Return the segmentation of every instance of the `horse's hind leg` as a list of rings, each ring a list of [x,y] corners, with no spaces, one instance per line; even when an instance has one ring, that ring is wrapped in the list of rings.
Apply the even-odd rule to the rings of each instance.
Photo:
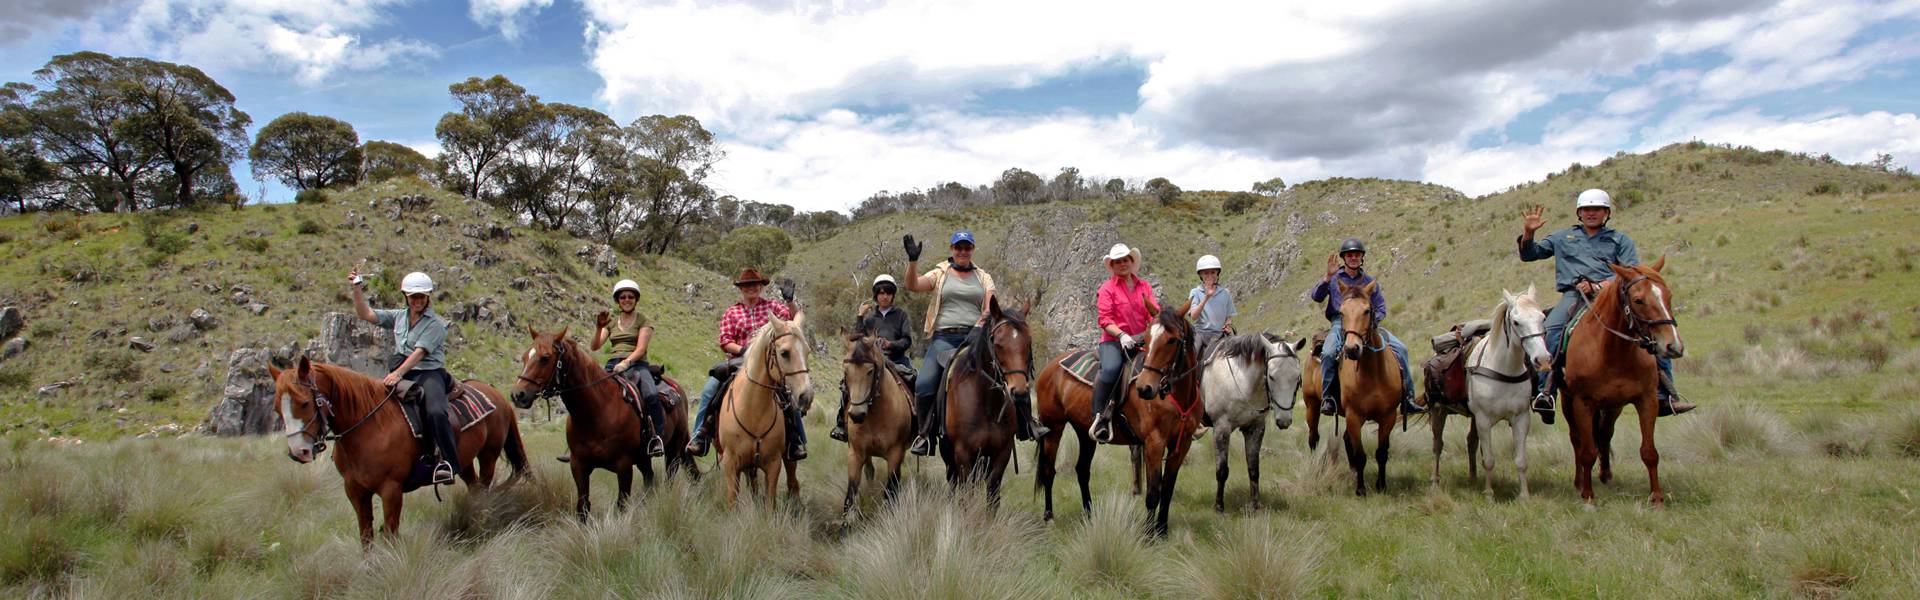
[[[498,459],[502,453],[502,446],[490,444],[483,447],[476,457],[477,467],[470,465],[465,471],[470,472],[477,472],[479,486],[485,488],[492,486],[496,473]]]
[[[1260,485],[1260,455],[1266,430],[1266,422],[1257,418],[1243,434],[1244,451],[1249,482],[1250,505],[1253,511],[1258,511],[1262,509]]]
[[[1480,477],[1482,470],[1480,460],[1483,451],[1480,445],[1482,427],[1477,417],[1469,417],[1470,427],[1467,436],[1466,446],[1469,458],[1469,482],[1473,483]],[[1487,476],[1490,477],[1490,466],[1488,470]]]
[[[1433,470],[1430,480],[1430,485],[1437,488],[1440,484],[1441,463],[1444,446],[1443,438],[1447,417],[1445,410],[1439,407],[1434,407],[1430,412],[1430,426],[1433,436]]]
[[[1659,455],[1655,443],[1655,422],[1657,418],[1657,399],[1651,397],[1640,400],[1636,412],[1640,422],[1641,439],[1641,456],[1647,471],[1651,489],[1648,501],[1656,507],[1664,506],[1665,498],[1658,476]]]
[[[1376,491],[1384,492],[1386,488],[1387,462],[1389,457],[1390,438],[1395,419],[1390,415],[1380,426],[1377,432],[1377,447],[1375,452],[1377,464],[1376,483]]]
[[[634,465],[630,464],[616,464],[614,470],[616,474],[618,493],[616,499],[616,510],[623,511],[627,508],[632,486]]]
[[[1600,469],[1599,481],[1603,484],[1611,483],[1613,479],[1613,474],[1611,466],[1611,441],[1615,431],[1617,422],[1623,410],[1617,408],[1609,410],[1599,410],[1595,424],[1595,441]]]
[[[1214,508],[1217,512],[1224,512],[1224,491],[1230,472],[1229,464],[1232,428],[1223,426],[1215,429],[1213,437],[1216,460],[1216,497]]]
[[[1056,462],[1057,454],[1063,432],[1056,427],[1041,439],[1037,445],[1036,460],[1036,488],[1044,495],[1043,520],[1050,521],[1054,518],[1053,485],[1057,470]]]
[[[1360,418],[1349,411],[1347,419],[1347,426],[1343,438],[1343,447],[1347,456],[1349,466],[1355,478],[1355,495],[1363,497],[1368,493],[1365,484],[1364,471],[1366,460],[1360,437],[1361,433]]]
[[[1075,468],[1076,478],[1081,495],[1084,514],[1090,515],[1091,509],[1090,478],[1094,454],[1097,447],[1095,442],[1086,430],[1076,428],[1077,440],[1077,456]]]
[[[647,489],[652,489],[655,485],[655,474],[652,463],[652,459],[643,453],[640,453],[635,459],[635,466],[638,470],[642,478],[643,486]]]

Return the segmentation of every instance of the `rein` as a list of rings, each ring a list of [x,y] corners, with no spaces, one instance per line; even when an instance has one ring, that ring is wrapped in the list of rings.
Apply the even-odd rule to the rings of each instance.
[[[778,410],[763,430],[756,434],[742,421],[737,406],[732,412],[733,420],[738,428],[752,439],[754,444],[753,455],[754,461],[758,462],[762,453],[763,439],[780,425],[782,417],[789,408],[791,403],[785,378],[795,375],[809,373],[809,368],[791,372],[786,371],[774,357],[774,342],[784,337],[798,335],[791,331],[776,334],[772,339],[765,341],[766,347],[761,363],[766,365],[763,369],[781,373],[776,385],[764,383],[755,379],[755,372],[746,372],[739,375],[749,382],[773,392],[774,402]],[[732,398],[731,390],[728,389],[726,399]]]
[[[332,423],[335,419],[333,403],[321,392],[310,375],[309,378],[299,382],[313,393],[316,409],[317,423],[320,434],[316,435],[304,428],[299,431],[287,434],[287,437],[301,436],[312,442],[316,456],[326,450],[328,441],[339,441],[369,421],[393,398],[393,389],[389,388],[387,392],[377,404],[352,425],[337,431],[330,431]]]
[[[1653,320],[1643,319],[1632,311],[1629,293],[1632,287],[1644,281],[1651,281],[1648,275],[1639,275],[1619,287],[1618,298],[1626,323],[1626,332],[1618,331],[1596,318],[1596,323],[1609,333],[1622,340],[1639,347],[1650,354],[1657,355],[1656,349],[1658,344],[1652,337],[1652,328],[1664,325],[1677,327],[1677,320],[1671,318]]]

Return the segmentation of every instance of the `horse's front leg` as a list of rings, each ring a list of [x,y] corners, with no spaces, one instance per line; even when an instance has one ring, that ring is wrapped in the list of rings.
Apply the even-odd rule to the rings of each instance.
[[[634,465],[626,459],[616,463],[614,470],[616,474],[617,485],[616,510],[625,511],[628,505],[632,488]]]
[[[1387,418],[1381,423],[1377,433],[1377,447],[1375,452],[1377,464],[1376,483],[1376,491],[1384,492],[1386,487],[1387,464],[1389,456],[1390,438],[1395,420],[1394,413],[1389,413]]]
[[[1216,512],[1224,512],[1224,490],[1230,474],[1229,457],[1232,429],[1223,423],[1215,423],[1220,426],[1214,429],[1213,444],[1216,455],[1216,499],[1214,505]],[[1250,440],[1247,444],[1252,448]]]
[[[1564,401],[1562,405],[1562,412],[1566,419],[1571,443],[1574,449],[1576,470],[1574,482],[1588,511],[1594,510],[1594,493],[1592,487],[1592,470],[1598,456],[1593,429],[1596,416],[1590,408],[1588,399],[1574,395],[1563,395]]]
[[[1655,424],[1657,417],[1658,399],[1650,394],[1641,400],[1636,410],[1640,422],[1641,440],[1641,457],[1646,468],[1651,488],[1649,502],[1656,507],[1663,507],[1666,499],[1658,477],[1659,454],[1655,444]]]
[[[1476,452],[1485,479],[1483,493],[1488,498],[1492,498],[1495,494],[1492,479],[1494,464],[1493,440],[1491,434],[1493,420],[1485,415],[1483,411],[1473,416],[1474,431],[1486,431],[1490,435],[1472,436],[1478,438],[1469,441],[1478,447]],[[1516,432],[1524,431],[1518,423],[1528,420],[1524,414],[1520,416],[1510,418],[1509,422],[1514,424]]]
[[[1363,497],[1368,494],[1365,484],[1364,471],[1366,460],[1361,439],[1361,426],[1364,422],[1357,414],[1349,410],[1346,414],[1346,428],[1343,438],[1343,447],[1347,456],[1350,469],[1355,479],[1355,495]]]
[[[1262,508],[1260,482],[1260,457],[1264,436],[1267,429],[1264,421],[1256,419],[1247,431],[1243,433],[1244,450],[1249,482],[1249,490],[1252,510],[1259,512]]]
[[[1444,446],[1444,431],[1448,419],[1445,409],[1438,407],[1430,407],[1430,426],[1433,438],[1433,470],[1430,479],[1430,485],[1437,488],[1440,484],[1441,463]]]
[[[1513,431],[1513,451],[1517,477],[1520,488],[1519,497],[1524,500],[1530,498],[1530,493],[1527,478],[1527,449],[1526,445],[1531,423],[1531,419],[1523,413],[1520,417],[1511,418],[1509,422]],[[1487,453],[1491,458],[1491,451]]]
[[[850,448],[848,456],[847,475],[847,487],[843,505],[843,519],[851,523],[863,471],[868,459],[859,450]],[[854,435],[853,440],[858,441],[858,437]]]
[[[789,459],[783,459],[782,464],[785,470],[789,497],[797,500],[800,493],[800,485],[797,479],[797,461]]]
[[[1156,514],[1162,500],[1161,487],[1164,480],[1161,466],[1166,455],[1166,443],[1157,430],[1146,435],[1140,450],[1145,458],[1146,468],[1144,472],[1145,484],[1144,488],[1145,506],[1150,517]]]
[[[383,533],[390,539],[397,538],[403,504],[404,495],[399,482],[387,482],[380,490],[381,506],[384,518]]]
[[[345,492],[356,514],[356,518],[359,531],[361,545],[365,547],[371,545],[373,538],[372,513],[373,492],[350,481],[345,484]]]
[[[572,457],[570,468],[576,490],[576,508],[577,518],[584,523],[590,515],[590,483],[591,467],[587,466],[587,458],[576,452]]]

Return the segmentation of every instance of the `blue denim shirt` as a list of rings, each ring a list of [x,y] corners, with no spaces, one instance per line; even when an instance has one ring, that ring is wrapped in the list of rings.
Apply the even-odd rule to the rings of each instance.
[[[1362,269],[1356,277],[1349,277],[1344,267],[1336,271],[1332,279],[1318,284],[1311,290],[1311,299],[1316,302],[1325,302],[1325,318],[1330,321],[1340,316],[1337,293],[1339,283],[1345,283],[1351,287],[1361,287],[1375,280]],[[1381,288],[1376,286],[1370,299],[1376,322],[1384,321],[1387,315],[1387,308]]]
[[[1594,282],[1607,281],[1615,276],[1608,264],[1631,266],[1639,264],[1636,246],[1632,239],[1616,230],[1605,227],[1590,237],[1581,226],[1573,226],[1553,233],[1530,243],[1522,237],[1518,241],[1519,256],[1523,262],[1537,261],[1552,257],[1556,258],[1555,291],[1564,292],[1574,289],[1576,281],[1581,277]]]

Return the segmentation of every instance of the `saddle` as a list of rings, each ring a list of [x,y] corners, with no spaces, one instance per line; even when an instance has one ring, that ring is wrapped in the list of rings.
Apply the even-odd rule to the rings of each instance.
[[[1089,386],[1095,385],[1099,367],[1097,353],[1091,349],[1077,349],[1058,360],[1061,367],[1076,380]],[[1127,363],[1122,372],[1121,385],[1131,385],[1144,367],[1144,354],[1137,352],[1127,352]]]
[[[448,387],[448,416],[456,433],[467,430],[493,413],[497,408],[484,394],[469,385],[476,380],[458,380]],[[424,402],[422,391],[411,381],[401,380],[394,388],[394,394],[403,410],[411,433],[415,439],[424,439],[426,434],[425,422],[422,415]]]
[[[1470,323],[1455,326],[1447,333],[1434,338],[1434,345],[1438,354],[1422,363],[1424,395],[1427,407],[1447,407],[1462,414],[1466,413],[1467,399],[1467,371],[1464,358],[1474,341],[1485,336],[1487,329]],[[1442,351],[1442,338],[1449,340]]]

